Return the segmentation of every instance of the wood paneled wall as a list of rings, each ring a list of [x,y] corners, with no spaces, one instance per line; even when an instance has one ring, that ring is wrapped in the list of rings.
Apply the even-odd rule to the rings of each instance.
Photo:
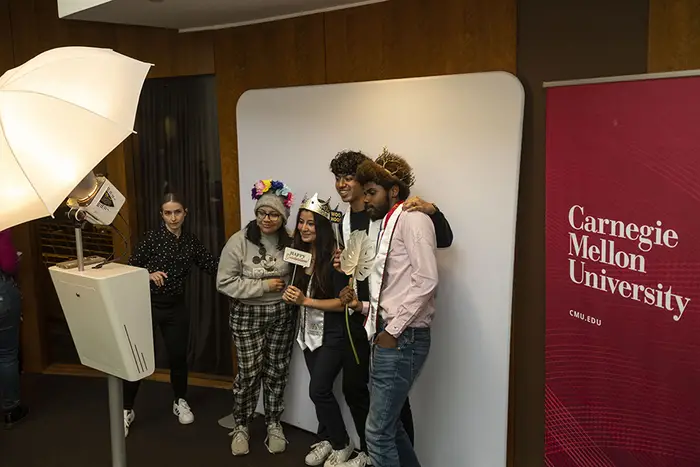
[[[253,213],[240,213],[240,206],[236,128],[236,108],[239,97],[246,91],[252,89],[319,84],[323,84],[325,79],[324,24],[322,15],[313,15],[282,21],[217,31],[215,35],[216,78],[217,82],[220,144],[222,156],[222,185],[224,196],[224,212],[227,237],[240,230],[241,220],[251,219]],[[252,186],[253,180],[242,180],[241,183]],[[277,157],[286,157],[280,153]]]
[[[693,0],[649,0],[649,23],[648,72],[663,72],[696,69],[700,69],[700,2]]]
[[[14,66],[14,59],[12,45],[12,34],[9,4],[9,0],[0,0],[0,74]]]
[[[399,0],[379,3],[360,8],[340,10],[325,15],[327,83],[332,83],[503,70],[515,73],[516,57],[516,6],[514,0]]]
[[[211,34],[206,32],[182,35],[174,31],[161,29],[66,20],[59,20],[57,12],[57,2],[53,0],[9,0],[11,18],[13,26],[13,41],[16,63],[20,64],[43,51],[62,46],[81,45],[112,48],[121,53],[156,65],[149,76],[153,77],[176,76],[214,73],[214,54]]]
[[[368,6],[276,22],[218,31],[214,37],[218,89],[226,234],[230,235],[241,227],[241,219],[250,218],[250,213],[239,213],[239,189],[236,136],[236,103],[241,94],[250,89],[399,78],[482,71],[503,70],[516,72],[516,13],[514,0],[394,0]],[[251,180],[240,180],[245,184],[252,184]]]

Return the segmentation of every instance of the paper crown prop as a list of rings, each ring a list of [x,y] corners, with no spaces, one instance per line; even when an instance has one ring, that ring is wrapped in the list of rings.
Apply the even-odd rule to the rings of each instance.
[[[413,186],[415,182],[415,177],[413,173],[413,170],[404,158],[388,151],[386,147],[384,147],[382,152],[375,161],[375,163],[387,172],[392,177],[401,181],[409,188]]]
[[[330,198],[326,201],[322,200],[318,198],[318,194],[317,193],[313,195],[313,197],[309,198],[305,196],[301,204],[300,209],[307,210],[318,214],[330,221],[331,219],[331,209],[329,204]]]

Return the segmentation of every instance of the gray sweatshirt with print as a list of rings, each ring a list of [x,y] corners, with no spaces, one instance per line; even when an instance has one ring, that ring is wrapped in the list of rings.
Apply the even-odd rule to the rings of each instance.
[[[277,250],[277,236],[261,235],[261,246],[257,246],[246,239],[246,228],[232,235],[223,249],[218,267],[217,280],[217,290],[233,299],[237,299],[246,304],[257,305],[275,303],[282,300],[282,292],[271,292],[268,287],[267,279],[280,278],[289,283],[290,265],[283,260],[284,250]]]

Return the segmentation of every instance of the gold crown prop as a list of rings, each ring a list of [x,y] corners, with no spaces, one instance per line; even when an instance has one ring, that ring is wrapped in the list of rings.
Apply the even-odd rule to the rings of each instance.
[[[322,200],[318,198],[317,192],[313,197],[309,198],[305,196],[301,204],[300,209],[302,209],[317,213],[325,218],[330,221],[331,219],[330,198],[326,201]]]
[[[399,180],[410,188],[415,184],[415,177],[411,167],[404,158],[388,151],[386,147],[384,147],[382,152],[374,162],[383,169],[391,176]]]

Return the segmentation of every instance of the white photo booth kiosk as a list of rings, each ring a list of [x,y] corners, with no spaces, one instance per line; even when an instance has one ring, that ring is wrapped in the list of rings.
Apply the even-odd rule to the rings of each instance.
[[[51,267],[49,271],[81,362],[86,366],[108,374],[110,426],[113,467],[126,467],[126,457],[123,418],[123,391],[122,380],[137,381],[153,374],[155,366],[153,333],[151,313],[149,272],[145,269],[107,261],[97,257],[83,258],[82,225],[87,222],[99,225],[111,225],[125,201],[123,195],[104,177],[95,177],[91,172],[69,198],[70,216],[75,222],[77,260],[65,262]]]

